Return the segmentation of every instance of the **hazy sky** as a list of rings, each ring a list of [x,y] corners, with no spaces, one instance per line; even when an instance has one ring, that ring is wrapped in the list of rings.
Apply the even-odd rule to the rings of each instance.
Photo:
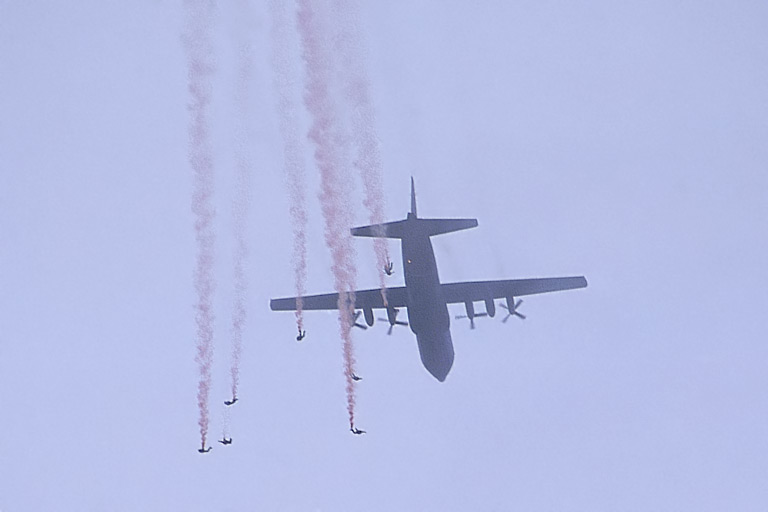
[[[181,1],[0,2],[0,511],[307,510],[554,510],[558,511],[765,510],[768,506],[768,348],[766,338],[768,228],[768,4],[763,2],[567,1],[419,1],[360,2],[361,24],[383,158],[387,220],[403,219],[409,206],[409,176],[414,175],[423,217],[478,217],[479,228],[433,239],[442,281],[587,275],[588,289],[527,298],[521,309],[528,320],[479,319],[473,332],[463,320],[451,320],[457,360],[445,384],[438,382],[421,366],[413,334],[402,328],[387,337],[385,322],[354,334],[360,375],[357,417],[367,436],[353,436],[347,431],[341,349],[334,313],[306,314],[308,339],[298,344],[292,314],[270,312],[268,299],[292,294],[291,227],[270,55],[272,22],[267,2],[221,2],[212,24],[216,58],[211,131],[216,173],[216,339],[211,436],[221,436],[221,402],[228,398],[229,328],[231,310],[237,54],[244,41],[253,45],[248,122],[255,179],[249,229],[249,295],[240,402],[231,410],[233,445],[200,456],[197,422],[193,270],[195,249],[188,154],[187,68],[181,38],[186,19]],[[319,179],[308,141],[309,293],[333,291],[317,193]],[[359,287],[378,285],[372,242],[356,239]],[[356,224],[368,223],[359,179],[345,189],[357,205]],[[292,27],[296,97],[300,102],[302,71],[296,30]],[[392,285],[403,283],[398,257]],[[303,135],[310,119],[300,110]]]

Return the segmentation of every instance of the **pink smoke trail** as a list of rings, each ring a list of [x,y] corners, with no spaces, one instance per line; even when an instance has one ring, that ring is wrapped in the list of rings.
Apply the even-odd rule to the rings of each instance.
[[[224,439],[232,437],[230,435],[231,414],[230,407],[224,406],[224,409],[222,411],[222,436]]]
[[[211,369],[213,354],[213,325],[214,319],[212,304],[214,291],[213,270],[215,236],[213,226],[214,211],[211,202],[214,187],[212,154],[209,138],[208,106],[211,99],[211,79],[213,72],[213,54],[209,33],[209,21],[212,10],[212,2],[185,0],[186,26],[183,41],[187,57],[189,101],[189,141],[188,158],[193,171],[194,181],[192,208],[195,218],[194,226],[197,246],[197,252],[194,282],[197,298],[195,319],[197,327],[197,346],[196,361],[199,367],[199,379],[197,395],[201,444],[205,449],[209,425],[209,409],[208,404],[211,385]]]
[[[334,9],[334,25],[337,30],[335,52],[345,89],[345,98],[352,113],[352,132],[357,155],[353,165],[360,171],[365,191],[365,198],[363,202],[369,213],[370,224],[379,224],[384,222],[385,205],[382,180],[383,168],[379,143],[376,127],[375,111],[371,100],[369,82],[364,64],[365,56],[365,48],[362,35],[359,28],[360,24],[356,1],[337,0]],[[385,277],[383,269],[390,261],[386,238],[374,238],[374,246],[383,301],[387,304]]]
[[[304,100],[306,106],[312,117],[312,125],[308,135],[315,145],[315,160],[321,174],[321,187],[320,200],[325,223],[325,241],[331,252],[335,288],[339,295],[338,301],[340,333],[343,343],[344,369],[346,381],[347,406],[350,426],[354,426],[355,412],[355,392],[353,378],[355,362],[350,329],[353,310],[356,271],[353,264],[354,252],[349,229],[352,224],[352,208],[343,191],[348,188],[348,176],[346,176],[343,155],[345,144],[329,89],[332,71],[332,60],[327,42],[324,38],[322,22],[315,11],[311,0],[300,0],[297,21],[303,49],[302,55],[305,65],[307,79]]]
[[[242,350],[243,329],[247,318],[246,304],[247,300],[248,282],[245,273],[248,254],[248,246],[246,238],[247,224],[247,216],[250,208],[251,194],[251,177],[254,169],[247,148],[248,91],[250,87],[251,63],[252,48],[246,43],[240,48],[238,80],[235,95],[235,101],[239,119],[236,131],[236,146],[237,162],[235,195],[232,206],[233,228],[235,243],[233,269],[234,290],[233,309],[231,323],[231,332],[232,348],[230,374],[232,399],[237,398],[240,378],[240,361]]]
[[[298,133],[298,123],[295,104],[292,98],[293,85],[296,81],[290,62],[289,37],[287,32],[288,18],[285,9],[286,2],[279,0],[271,0],[270,7],[272,18],[271,36],[273,45],[272,54],[272,65],[274,73],[274,85],[278,93],[278,108],[284,156],[284,170],[289,193],[291,222],[293,230],[293,243],[292,262],[294,269],[295,290],[297,298],[296,319],[299,331],[304,330],[302,297],[306,294],[307,268],[306,239],[307,215],[305,204],[306,200],[305,170]]]

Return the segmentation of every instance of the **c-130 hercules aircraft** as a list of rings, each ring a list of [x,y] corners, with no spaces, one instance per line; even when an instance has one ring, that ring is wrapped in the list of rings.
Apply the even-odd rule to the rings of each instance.
[[[354,291],[354,306],[349,309],[362,310],[368,327],[374,324],[373,309],[386,309],[390,330],[396,325],[409,325],[416,337],[423,366],[439,381],[444,381],[453,365],[454,352],[450,330],[450,319],[447,304],[464,303],[467,316],[472,324],[476,316],[494,316],[496,311],[494,299],[505,298],[507,312],[522,317],[516,310],[514,297],[587,287],[585,276],[448,283],[440,282],[430,237],[441,234],[477,227],[477,219],[424,219],[417,216],[415,188],[411,177],[411,209],[405,220],[354,228],[350,231],[354,236],[392,238],[401,240],[405,286],[386,289],[387,302],[386,306],[379,288]],[[302,297],[303,310],[339,310],[339,297],[337,293]],[[275,311],[295,311],[296,297],[270,300],[270,308]],[[474,306],[475,301],[485,301],[486,313],[475,313]],[[400,308],[407,308],[408,323],[396,320]],[[359,312],[350,319],[350,326],[354,324]]]

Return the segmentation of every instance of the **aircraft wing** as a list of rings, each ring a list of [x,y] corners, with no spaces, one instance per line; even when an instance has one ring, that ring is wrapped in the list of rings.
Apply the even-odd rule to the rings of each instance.
[[[587,287],[587,282],[584,276],[574,276],[576,277],[543,278],[508,280],[447,283],[441,285],[446,303],[461,303],[469,301],[482,301],[489,298],[497,298],[514,297]]]
[[[302,297],[302,310],[338,310],[338,293],[330,293],[328,294],[314,295]],[[363,290],[355,291],[355,302],[354,309],[361,309],[368,308],[372,309],[385,308],[380,288],[375,289]],[[406,291],[405,287],[395,287],[391,288],[387,288],[387,299],[389,306],[401,308],[406,306]],[[273,299],[270,302],[270,308],[274,311],[292,311],[296,310],[296,297]]]

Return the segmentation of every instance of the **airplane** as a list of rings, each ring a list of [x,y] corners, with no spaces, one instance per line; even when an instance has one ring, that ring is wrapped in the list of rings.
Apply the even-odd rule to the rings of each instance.
[[[207,453],[211,451],[212,449],[212,447],[208,447],[207,450],[204,446],[200,449],[198,449],[198,452],[201,453]]]
[[[394,272],[393,269],[393,264],[391,261],[384,265],[384,271],[388,276],[392,276]]]
[[[232,444],[232,438],[228,438],[224,437],[222,440],[218,440],[218,442],[222,443],[223,445],[227,445]]]
[[[366,431],[358,429],[354,427],[351,427],[350,430],[353,434],[358,435],[365,434],[366,432]]]
[[[297,341],[301,341],[305,338],[306,334],[306,330],[302,331],[299,327],[299,334],[296,338]]]
[[[223,403],[227,406],[230,406],[237,402],[238,400],[239,399],[235,397],[234,396],[232,400],[228,400]]]
[[[515,312],[517,307],[514,297],[587,287],[587,279],[583,276],[441,283],[430,237],[477,227],[478,221],[472,218],[450,219],[422,218],[418,216],[414,181],[411,177],[411,208],[405,220],[352,228],[351,235],[361,237],[383,237],[401,240],[405,286],[387,288],[387,306],[379,288],[354,291],[354,303],[349,293],[346,304],[342,301],[341,307],[346,307],[355,325],[361,310],[369,327],[374,323],[373,309],[386,309],[390,330],[397,325],[409,325],[416,338],[422,364],[432,376],[442,383],[454,364],[454,350],[450,330],[450,319],[448,304],[464,304],[467,316],[472,326],[477,315],[495,316],[496,308],[495,299],[506,299],[506,310]],[[338,293],[302,297],[303,310],[338,310],[340,306]],[[296,311],[296,297],[271,299],[270,306],[273,311]],[[474,310],[474,302],[485,302],[486,313],[478,315]],[[397,321],[397,314],[403,308],[407,308],[408,322]]]
[[[362,379],[363,378],[356,375],[357,374],[352,373],[351,376],[352,380],[357,381],[361,381]]]

